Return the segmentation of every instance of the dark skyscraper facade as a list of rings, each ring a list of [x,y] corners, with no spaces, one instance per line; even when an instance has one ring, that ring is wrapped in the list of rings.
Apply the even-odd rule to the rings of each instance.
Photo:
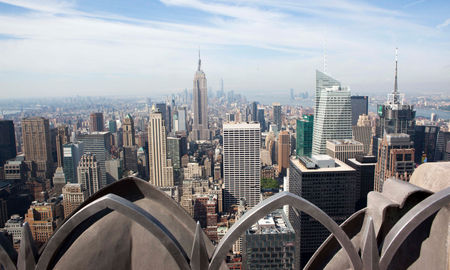
[[[352,117],[352,126],[356,125],[358,121],[360,115],[364,114],[367,115],[368,113],[368,96],[351,96]]]
[[[304,115],[301,119],[297,119],[296,130],[296,155],[299,156],[306,156],[311,157],[312,147],[313,128],[314,116],[312,115]]]
[[[265,115],[264,109],[258,109],[257,116],[257,120],[260,124],[261,128],[261,131],[264,132],[266,130]]]
[[[12,120],[0,120],[0,167],[9,159],[14,158],[16,155],[16,144],[15,135],[14,124]]]
[[[90,132],[99,132],[103,131],[104,127],[104,124],[103,113],[99,112],[95,113],[91,113],[90,116]]]
[[[282,114],[281,105],[278,103],[273,103],[273,120],[274,122],[277,126],[278,131],[280,131],[282,126]]]
[[[251,121],[255,122],[258,121],[257,115],[258,109],[257,102],[252,102],[251,105]]]

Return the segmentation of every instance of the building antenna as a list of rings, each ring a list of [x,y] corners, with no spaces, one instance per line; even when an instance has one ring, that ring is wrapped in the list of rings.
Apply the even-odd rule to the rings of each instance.
[[[395,53],[395,75],[394,90],[394,94],[398,93],[398,84],[397,79],[398,73],[397,69],[398,63],[398,48],[396,48]]]
[[[199,59],[198,62],[198,70],[199,72],[201,68],[201,64],[200,51],[200,47],[199,45],[198,54]]]
[[[327,73],[327,64],[326,59],[327,61],[326,56],[326,35],[324,35],[323,50],[323,72],[326,73]]]

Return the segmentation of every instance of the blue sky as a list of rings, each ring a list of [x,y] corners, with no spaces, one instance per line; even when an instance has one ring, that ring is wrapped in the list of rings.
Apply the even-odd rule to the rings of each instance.
[[[201,48],[202,66],[207,76],[209,88],[219,90],[221,77],[226,89],[244,93],[275,93],[292,88],[296,91],[313,91],[315,69],[324,70],[324,50],[326,53],[326,71],[352,89],[352,93],[371,94],[383,94],[393,90],[394,48],[399,47],[399,89],[406,93],[450,92],[450,2],[421,0],[377,1],[318,0],[312,1],[281,0],[277,1],[263,0],[210,1],[196,0],[166,0],[156,1],[134,0],[125,1],[111,0],[67,0],[0,0],[0,98],[15,96],[128,95],[154,96],[177,92],[185,88],[191,89],[197,62],[198,48]]]

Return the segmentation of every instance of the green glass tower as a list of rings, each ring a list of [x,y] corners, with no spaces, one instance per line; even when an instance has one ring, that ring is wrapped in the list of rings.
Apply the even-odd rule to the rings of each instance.
[[[301,119],[297,119],[296,130],[296,143],[297,141],[296,152],[297,156],[306,156],[311,157],[312,147],[313,128],[314,116],[312,115],[304,115]]]

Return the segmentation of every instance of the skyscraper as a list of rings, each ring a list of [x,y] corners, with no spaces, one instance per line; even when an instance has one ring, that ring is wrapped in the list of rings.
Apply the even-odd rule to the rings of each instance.
[[[167,164],[166,136],[166,131],[162,115],[162,113],[158,111],[154,111],[150,114],[150,118],[148,128],[149,155],[150,177],[150,182],[154,185],[160,187],[170,187],[174,186],[173,173],[173,167]]]
[[[316,71],[316,85],[315,98],[315,102],[314,119],[317,119],[317,115],[318,109],[320,103],[320,99],[322,90],[336,86],[340,87],[341,83],[328,75],[324,73],[317,70]]]
[[[363,208],[367,207],[367,197],[368,193],[374,190],[374,175],[376,163],[376,156],[369,156],[357,155],[356,158],[347,159],[346,164],[353,168],[356,172],[355,193],[355,212]]]
[[[14,124],[12,120],[0,120],[0,167],[9,159],[16,157],[16,142],[15,137]]]
[[[351,96],[352,119],[352,126],[356,125],[358,121],[360,115],[364,114],[367,115],[368,113],[368,96]]]
[[[82,185],[84,189],[86,189],[88,196],[90,196],[96,192],[101,188],[101,172],[99,164],[94,153],[84,153],[77,167],[78,183]]]
[[[351,110],[350,89],[334,86],[334,87],[322,89],[320,93],[319,103],[317,107],[317,111],[315,114],[313,132],[313,139],[312,154],[326,154],[326,141],[336,139],[352,139]]]
[[[281,107],[280,103],[273,103],[273,120],[277,127],[278,131],[280,131],[282,126],[282,114]]]
[[[122,125],[123,133],[123,146],[126,147],[135,146],[135,134],[134,121],[130,114],[127,114],[123,121]]]
[[[167,137],[167,158],[170,159],[173,167],[174,173],[174,185],[178,185],[181,179],[181,166],[180,143],[181,139],[176,137]]]
[[[278,172],[283,175],[287,174],[286,173],[287,168],[289,168],[290,148],[290,135],[288,131],[284,130],[279,133],[278,138],[278,160],[277,158],[278,164]]]
[[[192,140],[210,140],[210,132],[208,126],[207,96],[207,82],[205,74],[201,69],[201,60],[199,55],[198,69],[196,71],[193,83],[193,107],[194,115],[192,133]]]
[[[296,137],[297,135],[296,141],[297,145],[296,148],[296,156],[306,156],[311,157],[312,147],[313,130],[314,120],[314,115],[304,115],[301,119],[297,119],[296,124]]]
[[[372,128],[370,122],[370,121],[367,115],[360,115],[358,120],[357,125],[352,126],[352,129],[353,139],[357,141],[362,143],[364,146],[364,154],[367,155],[372,153]]]
[[[25,156],[25,162],[32,175],[36,175],[36,177],[44,179],[51,179],[53,165],[51,143],[49,124],[49,120],[41,117],[32,117],[30,118],[26,118],[22,120],[23,149]]]
[[[253,208],[260,200],[260,142],[260,127],[259,123],[228,123],[223,125],[223,167],[225,187],[225,198],[224,199],[225,209],[228,210],[231,205],[238,203],[241,198],[245,198],[248,206]]]
[[[400,133],[404,133],[410,135],[410,139],[414,141],[415,112],[413,105],[405,104],[403,100],[404,95],[399,93],[398,89],[397,74],[397,67],[398,65],[397,54],[396,50],[395,65],[395,72],[394,89],[392,93],[388,95],[388,101],[383,105],[378,105],[377,111],[380,118],[377,122],[375,137],[373,141],[373,154],[378,153],[378,148],[385,134]]]
[[[260,124],[261,128],[261,131],[264,132],[266,130],[265,115],[264,109],[258,109],[257,114],[257,120]]]
[[[65,178],[67,183],[78,183],[77,170],[78,164],[84,151],[84,142],[78,142],[76,143],[71,143],[63,145],[63,165],[64,165],[63,169]]]
[[[431,162],[435,161],[435,157],[438,134],[440,130],[439,126],[427,125],[416,125],[415,128],[415,138],[414,142],[415,154],[415,163],[420,164],[424,162]]]
[[[63,125],[59,126],[58,125],[56,137],[57,157],[57,166],[59,167],[63,167],[63,146],[64,144],[68,144],[70,141],[69,131],[67,126]]]
[[[78,136],[78,140],[82,141],[84,144],[84,153],[90,153],[94,154],[99,165],[100,171],[100,188],[102,188],[109,184],[113,182],[113,179],[108,179],[106,172],[105,161],[111,159],[111,132],[93,132],[89,134],[83,134]]]
[[[97,113],[91,113],[90,116],[90,123],[89,129],[90,127],[90,132],[100,132],[104,130],[104,124],[103,113],[99,112],[95,112]]]
[[[413,144],[408,134],[400,133],[395,133],[391,134],[385,134],[378,150],[378,157],[375,170],[374,191],[382,192],[384,183],[388,178],[393,177],[407,181],[408,181],[414,170],[414,151]]]
[[[258,110],[257,105],[258,103],[255,101],[251,103],[251,121],[255,122],[258,121],[257,114]]]
[[[339,224],[344,221],[354,213],[355,201],[355,170],[341,161],[337,160],[325,155],[313,155],[312,158],[304,157],[290,160],[290,166],[288,184],[288,191],[297,195],[313,203]],[[300,266],[304,267],[308,260],[317,249],[330,234],[328,230],[319,223],[303,212],[298,215],[289,206],[288,215],[289,219],[296,233],[296,247],[300,249]]]
[[[64,186],[62,190],[63,197],[64,217],[66,218],[79,206],[87,199],[88,195],[85,188],[80,184],[75,184],[69,183]]]

